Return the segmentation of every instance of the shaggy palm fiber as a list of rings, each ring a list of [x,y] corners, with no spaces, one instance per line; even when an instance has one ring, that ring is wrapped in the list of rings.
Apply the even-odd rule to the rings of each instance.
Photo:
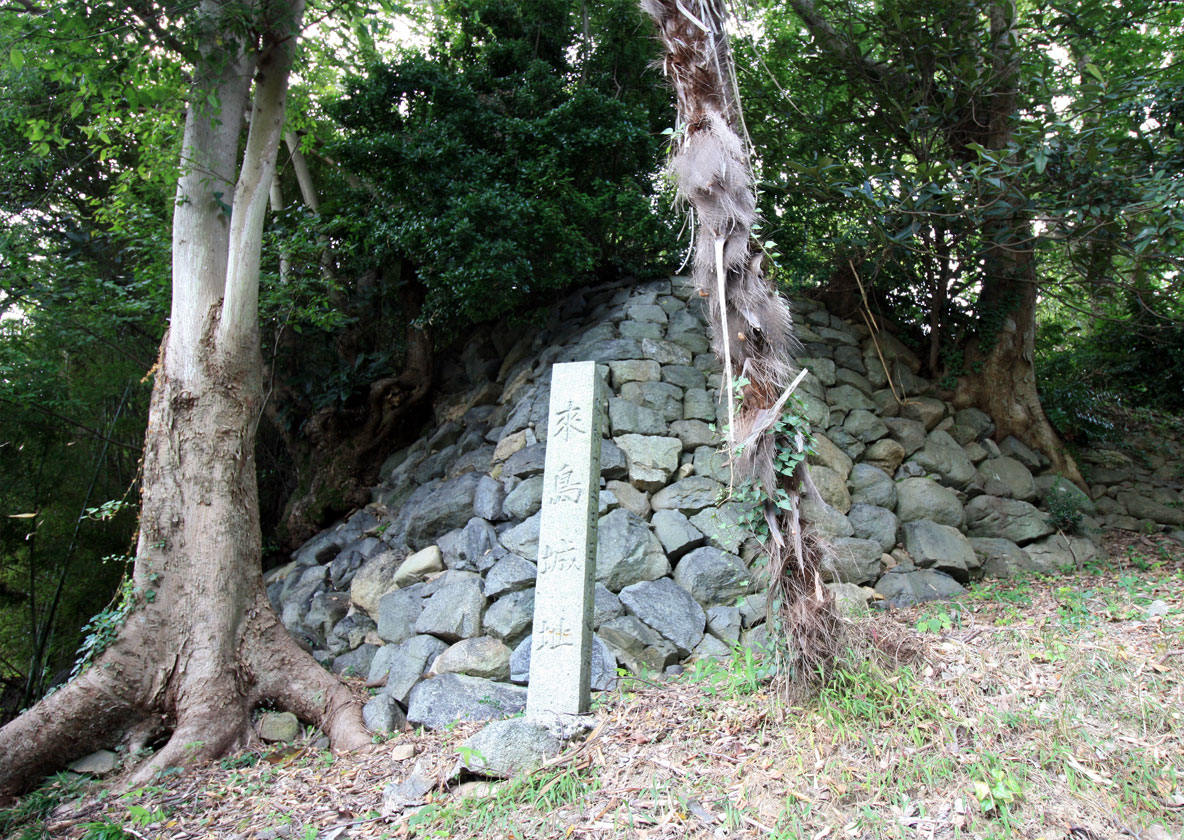
[[[778,440],[773,429],[795,381],[794,352],[797,347],[789,308],[762,272],[763,251],[751,232],[757,216],[753,177],[746,146],[737,130],[740,113],[732,61],[725,29],[725,10],[720,0],[641,0],[642,10],[655,21],[665,52],[660,66],[676,90],[677,122],[670,165],[681,199],[691,206],[698,221],[692,276],[700,294],[707,301],[714,350],[725,368],[724,389],[734,484],[751,478],[760,489],[771,536],[767,543],[771,584],[781,626],[787,637],[791,661],[788,671],[800,685],[825,677],[843,644],[843,625],[830,591],[822,584],[822,568],[827,559],[826,543],[800,518],[799,503],[803,493],[818,498],[803,461],[790,477],[778,473],[774,459],[779,446],[804,450],[803,436]],[[787,511],[774,504],[778,489],[786,491],[792,504]],[[736,400],[731,383],[742,376],[747,381]]]

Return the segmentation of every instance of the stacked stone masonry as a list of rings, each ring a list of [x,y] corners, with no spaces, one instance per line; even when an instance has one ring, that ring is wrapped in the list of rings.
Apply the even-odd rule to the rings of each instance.
[[[593,690],[613,688],[618,669],[662,671],[693,657],[726,656],[734,646],[760,643],[765,615],[759,544],[738,526],[738,505],[727,500],[728,468],[715,427],[720,376],[696,294],[679,280],[578,292],[553,309],[547,326],[530,334],[479,334],[443,373],[446,394],[437,401],[434,421],[418,441],[386,459],[370,505],[313,538],[264,580],[286,627],[330,669],[382,684],[367,720],[438,726],[452,721],[500,718],[524,709],[529,661],[551,365],[592,359],[605,384],[592,664]],[[1140,462],[1118,449],[1086,452],[1082,467],[1092,483],[1089,495],[1047,470],[1049,459],[1013,438],[995,441],[992,419],[976,409],[954,410],[918,372],[921,363],[911,350],[885,331],[873,342],[866,327],[836,318],[813,301],[793,302],[802,366],[809,370],[798,391],[816,440],[809,469],[825,503],[804,505],[802,513],[829,537],[834,551],[826,575],[845,601],[899,605],[958,595],[973,578],[1054,571],[1096,558],[1103,528],[1184,532],[1177,454],[1148,452]],[[1052,493],[1067,494],[1084,514],[1078,533],[1066,536],[1050,526],[1045,501]]]

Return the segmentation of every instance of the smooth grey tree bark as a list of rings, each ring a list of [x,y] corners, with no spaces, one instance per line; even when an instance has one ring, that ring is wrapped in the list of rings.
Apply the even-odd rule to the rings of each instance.
[[[132,751],[166,735],[169,740],[130,778],[133,785],[149,782],[159,770],[217,756],[244,743],[251,734],[251,711],[263,701],[295,712],[302,720],[325,729],[336,749],[351,749],[369,742],[358,705],[348,690],[295,644],[274,614],[262,586],[254,437],[262,406],[262,371],[257,312],[262,229],[282,133],[287,85],[303,14],[304,0],[260,0],[252,6],[251,36],[241,24],[242,2],[203,0],[192,25],[197,57],[184,132],[182,169],[173,221],[173,277],[171,319],[157,365],[144,452],[140,537],[133,575],[138,598],[118,637],[83,674],[0,730],[0,794],[11,794],[36,783],[42,775],[95,748],[123,743]],[[248,101],[252,112],[244,151],[238,155],[243,116]]]

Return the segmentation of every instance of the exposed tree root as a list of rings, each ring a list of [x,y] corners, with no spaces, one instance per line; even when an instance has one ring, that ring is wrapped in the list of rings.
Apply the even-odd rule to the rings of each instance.
[[[371,743],[362,720],[360,706],[348,688],[301,650],[284,630],[268,604],[261,592],[244,624],[239,654],[216,686],[189,678],[185,667],[173,666],[162,683],[151,663],[183,661],[175,652],[165,658],[166,646],[149,644],[147,653],[160,652],[160,657],[145,656],[136,626],[80,676],[0,730],[0,796],[7,798],[35,786],[43,776],[96,749],[122,746],[130,760],[159,735],[168,734],[168,742],[128,776],[125,784],[131,788],[150,783],[161,771],[219,757],[246,744],[253,735],[251,712],[261,703],[292,712],[304,722],[322,728],[336,751],[350,751]]]
[[[108,670],[92,668],[86,673],[42,700],[31,709],[0,729],[0,754],[5,758],[0,764],[0,802],[37,784],[42,777],[72,760],[114,742],[113,734],[128,730],[144,720],[144,714],[138,707],[137,698],[127,696],[119,680]]]

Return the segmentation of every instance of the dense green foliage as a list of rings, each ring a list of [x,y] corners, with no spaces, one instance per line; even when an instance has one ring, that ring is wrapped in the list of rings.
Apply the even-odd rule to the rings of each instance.
[[[815,5],[847,52],[806,31],[803,17],[778,6],[765,6],[757,34],[740,42],[742,95],[765,182],[763,210],[774,225],[766,233],[790,259],[791,273],[809,275],[847,303],[861,300],[857,274],[871,307],[903,326],[918,350],[928,348],[930,373],[938,378],[962,373],[962,349],[973,335],[989,339],[1005,312],[978,304],[990,244],[1034,251],[1049,333],[1041,337],[1041,364],[1048,370],[1046,403],[1066,432],[1073,407],[1058,407],[1070,384],[1120,391],[1133,402],[1180,408],[1181,290],[1178,269],[1183,232],[1179,99],[1184,69],[1174,58],[1182,37],[1178,4],[1144,0],[1114,4],[1071,2],[1051,8],[1018,3],[1010,43],[991,30],[991,5],[904,0],[859,4],[839,0]],[[988,141],[992,116],[999,116],[998,148]],[[999,86],[1012,67],[1017,84]]]
[[[356,236],[354,272],[404,257],[427,289],[422,318],[447,331],[500,317],[590,277],[657,271],[673,242],[655,199],[655,175],[660,163],[660,131],[669,119],[669,104],[645,69],[651,49],[634,2],[619,0],[589,8],[582,33],[577,8],[564,0],[465,0],[442,5],[443,21],[428,46],[349,80],[343,97],[329,109],[346,131],[333,154],[368,183],[346,213]]]
[[[371,382],[399,371],[407,320],[419,317],[441,342],[465,326],[544,304],[548,293],[600,276],[654,271],[672,241],[655,195],[669,98],[646,68],[651,53],[646,26],[631,1],[580,10],[559,2],[446,3],[423,16],[430,46],[383,59],[396,18],[366,3],[324,4],[301,51],[299,77],[292,91],[289,126],[300,135],[319,209],[298,188],[292,151],[282,150],[278,170],[283,204],[272,208],[266,233],[261,298],[265,357],[274,369],[260,456],[264,503],[277,510],[290,490],[291,440],[317,412],[358,412]],[[168,313],[171,216],[190,50],[184,36],[191,3],[100,3],[0,4],[0,367],[0,671],[8,712],[27,704],[73,664],[82,626],[107,603],[120,581],[134,533],[138,462],[154,359]],[[427,300],[412,306],[402,293],[412,283],[427,290]],[[93,625],[91,648],[105,639],[104,611]]]
[[[135,525],[134,510],[103,504],[115,500],[133,500],[149,385],[142,381],[153,362],[167,300],[169,185],[176,167],[176,148],[159,129],[173,112],[177,78],[155,54],[131,69],[131,44],[117,34],[124,13],[112,7],[102,30],[64,3],[35,16],[4,15],[0,35],[5,61],[0,71],[0,261],[0,472],[5,479],[0,489],[0,669],[4,716],[40,696],[55,675],[69,672],[82,625],[107,602],[122,573]],[[97,48],[111,57],[109,62],[91,62]]]
[[[1014,28],[1015,94],[999,149],[977,142],[1002,78],[986,5],[929,0],[819,1],[816,9],[854,49],[838,54],[810,34],[790,4],[758,5],[735,41],[742,97],[761,181],[764,231],[785,286],[811,287],[886,315],[946,382],[962,371],[967,342],[997,331],[1006,309],[979,305],[990,246],[1029,230],[1041,292],[1036,365],[1047,414],[1073,442],[1121,437],[1119,409],[1142,405],[1184,411],[1184,177],[1184,7],[1162,0],[1018,4]],[[360,425],[371,382],[400,372],[409,321],[425,328],[440,347],[472,325],[523,313],[593,279],[669,271],[676,263],[675,228],[661,178],[662,134],[674,115],[669,93],[650,65],[658,50],[633,0],[578,5],[561,0],[446,0],[422,14],[417,45],[392,48],[395,16],[360,3],[314,3],[321,30],[305,39],[289,108],[320,206],[301,200],[290,149],[279,160],[281,202],[267,219],[261,310],[270,395],[260,454],[265,503],[278,508],[292,488],[293,440],[313,417],[336,411]],[[136,478],[151,370],[168,311],[170,234],[189,52],[178,36],[192,3],[0,2],[0,572],[0,669],[8,709],[27,703],[73,662],[82,626],[116,591],[135,528]],[[110,626],[94,625],[96,645]]]

